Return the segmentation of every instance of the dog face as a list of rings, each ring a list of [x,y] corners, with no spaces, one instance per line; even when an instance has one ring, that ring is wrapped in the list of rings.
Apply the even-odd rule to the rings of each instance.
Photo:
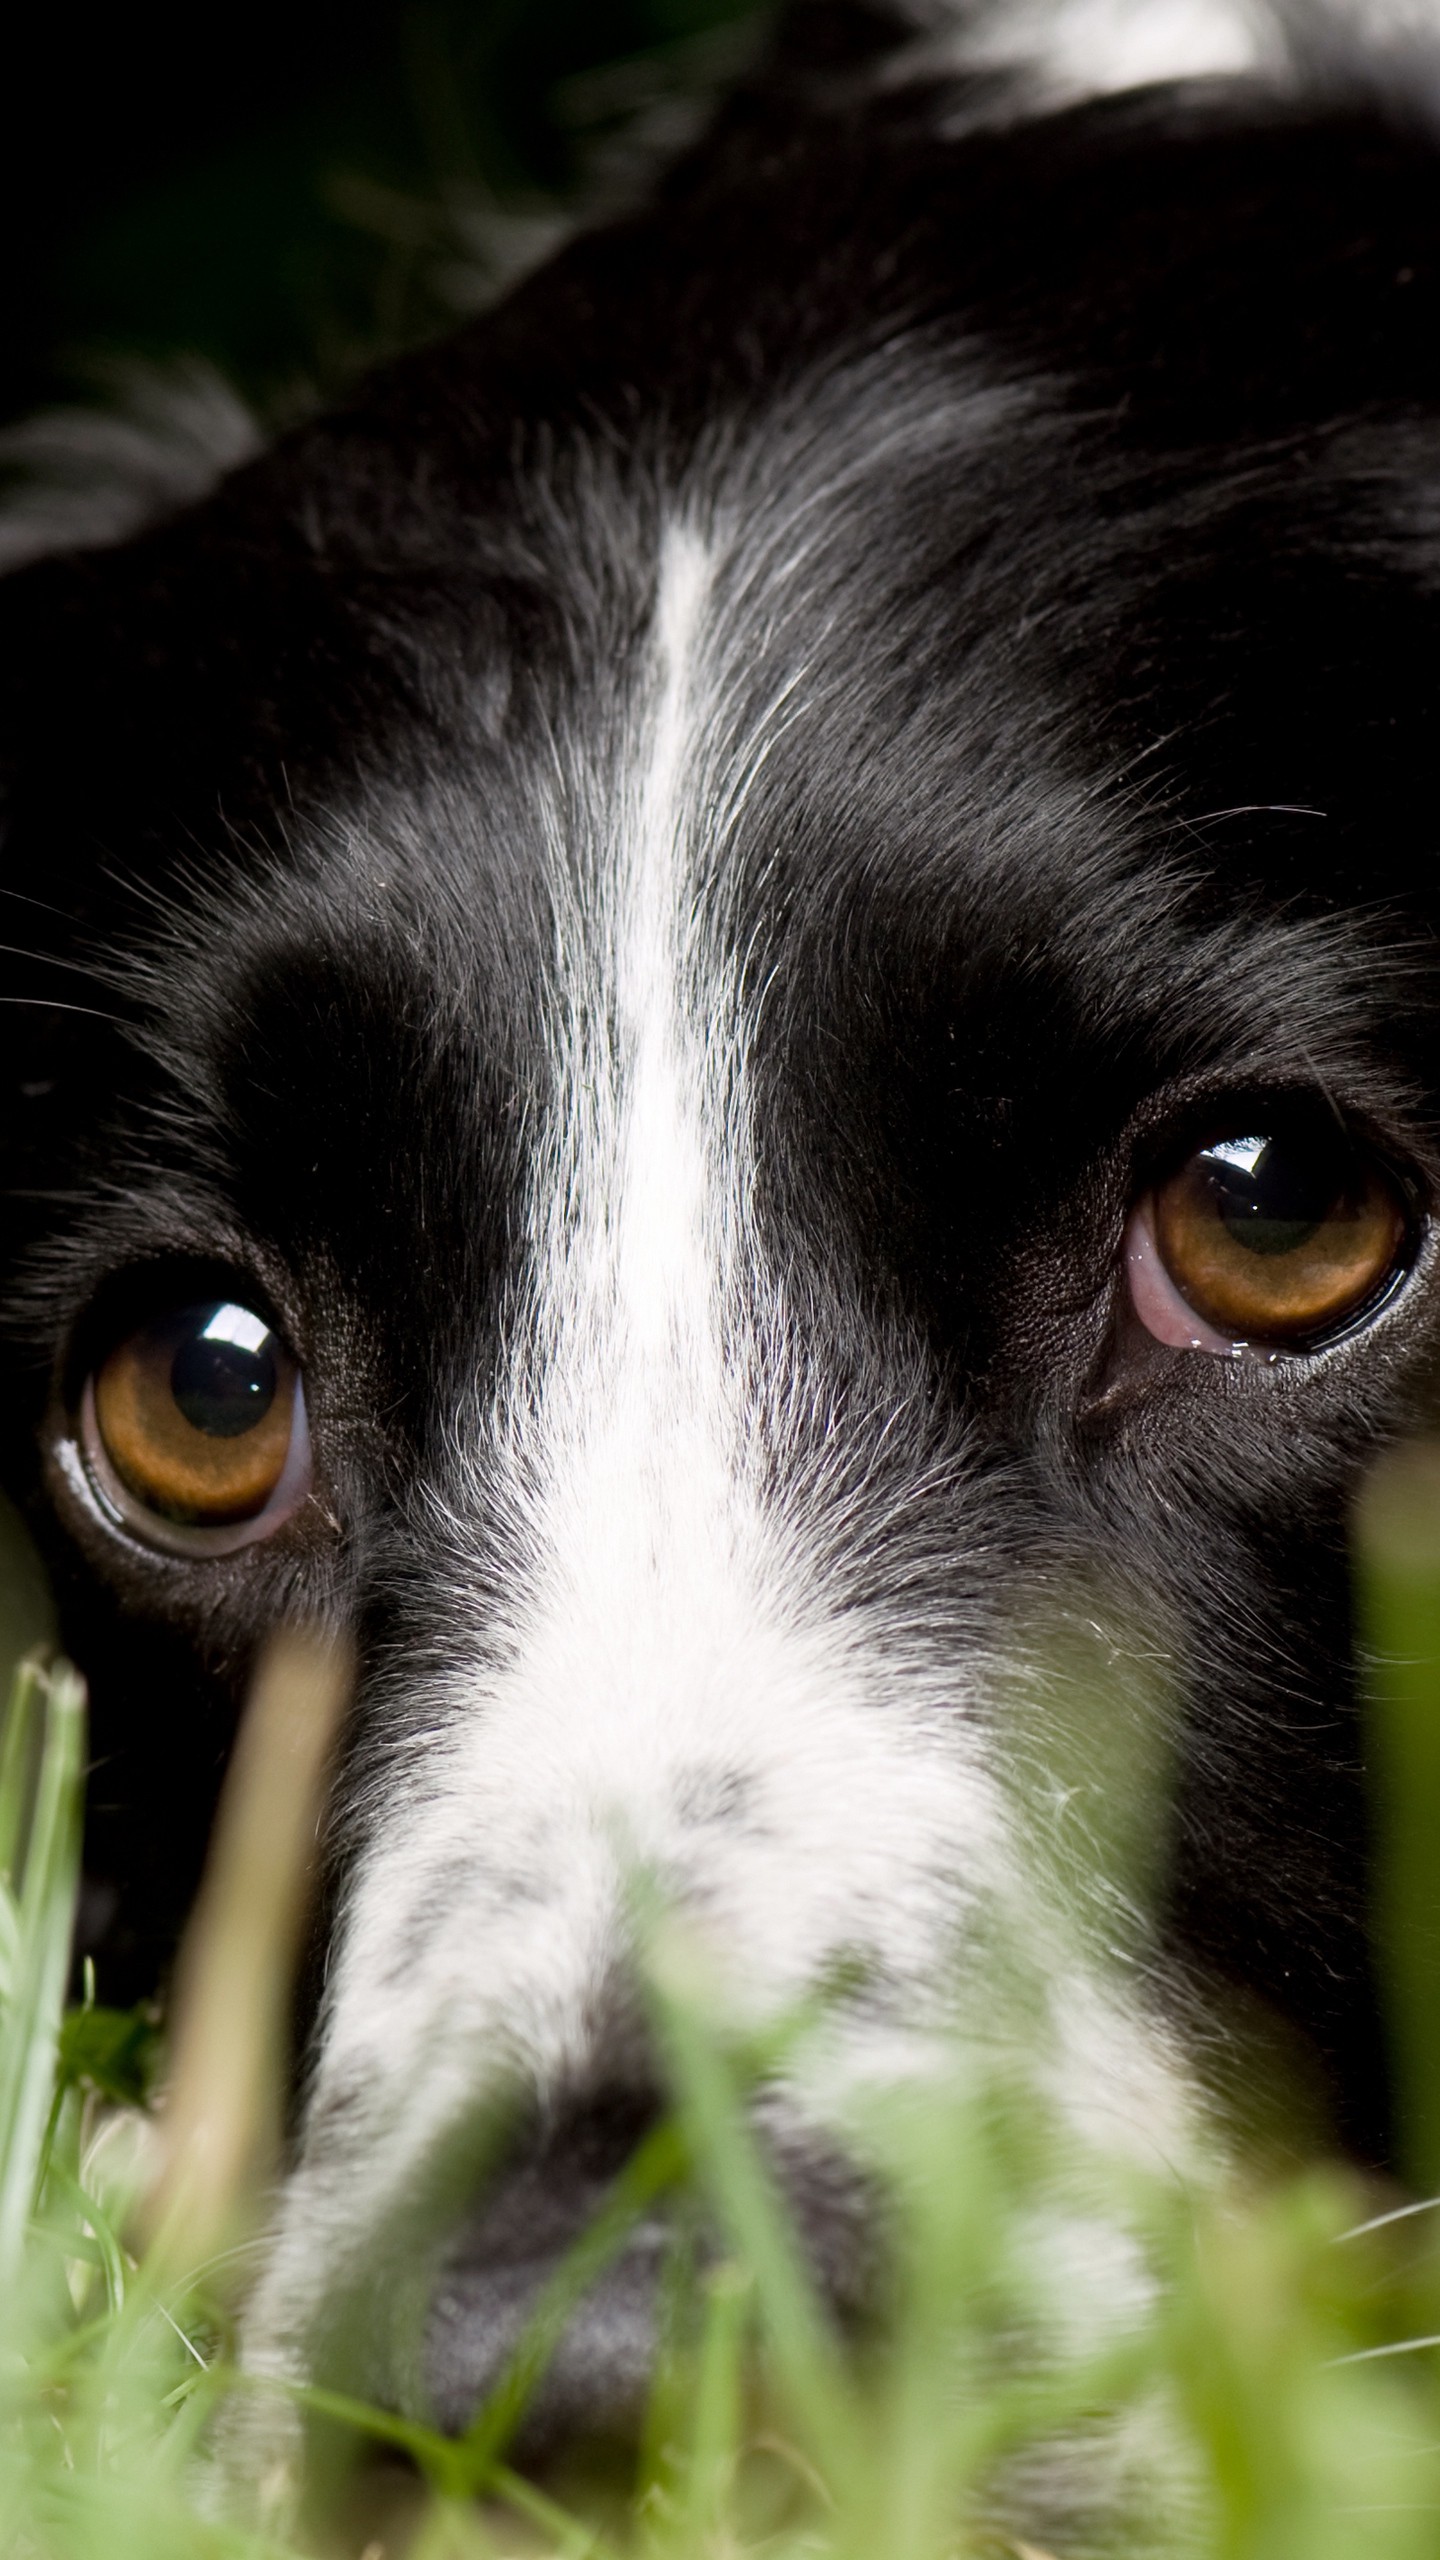
[[[354,1628],[362,1674],[333,1813],[325,1972],[298,2157],[257,2316],[262,2353],[313,2355],[338,2293],[372,2279],[430,2162],[502,2086],[532,2109],[534,2149],[444,2244],[416,2382],[379,2323],[364,2386],[466,2417],[513,2332],[514,2306],[655,2104],[626,1884],[637,1865],[686,1913],[742,2010],[766,2016],[835,1977],[845,2067],[882,2071],[978,1998],[997,1921],[1041,1937],[1055,1867],[1105,1828],[1106,1773],[1154,1750],[1169,1770],[1163,1882],[1126,1969],[1100,1960],[1134,1880],[1093,1855],[1088,1919],[1054,1956],[1046,2046],[1060,2091],[1141,2142],[1172,2138],[1183,2044],[1241,2005],[1317,2056],[1344,2137],[1374,2155],[1386,2132],[1365,1943],[1364,1835],[1343,1558],[1346,1501],[1368,1455],[1428,1407],[1435,1332],[1437,897],[1432,856],[1440,234],[1432,141],[1372,106],[1223,82],[1032,113],[966,21],[973,61],[861,56],[840,18],[804,20],[651,212],[576,245],[470,334],[394,370],[165,527],[6,582],[7,840],[9,1469],[55,1565],[68,1640],[96,1685],[88,1918],[112,1997],[151,1978],[181,1918],[255,1641],[297,1612]],[[862,2284],[857,2218],[812,2105],[780,2092],[768,2133],[837,2299]],[[1054,1643],[1069,1628],[1107,1655],[1115,1725],[1067,1775]],[[647,2290],[632,2266],[573,2372],[622,2397],[642,2364]]]

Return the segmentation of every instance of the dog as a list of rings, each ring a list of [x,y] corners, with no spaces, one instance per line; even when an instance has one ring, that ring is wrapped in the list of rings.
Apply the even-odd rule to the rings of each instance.
[[[881,2077],[981,2001],[996,1927],[1036,1928],[1070,1876],[1042,2011],[1019,2021],[1071,2116],[1157,2157],[1194,2140],[1259,2053],[1292,2075],[1297,2132],[1383,2164],[1393,2141],[1368,1926],[1368,1831],[1345,1553],[1347,1510],[1368,1461],[1434,1411],[1440,951],[1433,780],[1440,639],[1440,13],[1220,0],[815,0],[783,14],[762,58],[642,204],[577,237],[456,339],[405,358],[197,494],[101,509],[3,581],[5,1478],[40,1538],[95,1709],[83,1930],[110,1999],[159,1980],[186,1910],[256,1644],[296,1616],[348,1629],[361,1667],[336,1782],[296,2143],[250,2319],[258,2363],[326,2374],[339,2302],[370,2304],[358,2387],[461,2428],[493,2380],[524,2306],[664,2100],[635,1963],[632,1867],[659,1880],[749,2017],[777,2017],[831,1979],[842,2067]],[[544,2391],[553,2434],[628,2423],[648,2373],[655,2290],[626,2256],[577,2315]],[[864,2293],[864,2220],[817,2107],[779,2086],[764,2135],[839,2310]],[[456,2204],[415,2298],[406,2213],[432,2162],[504,2085],[530,2129],[496,2189]],[[1105,1852],[1107,1805],[1149,1753],[1148,1882]],[[1114,1724],[1065,1739],[1069,1644],[1099,1646]]]

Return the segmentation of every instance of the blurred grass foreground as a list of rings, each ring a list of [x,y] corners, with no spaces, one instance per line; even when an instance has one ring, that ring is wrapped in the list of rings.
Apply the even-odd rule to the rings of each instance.
[[[811,2291],[799,2245],[748,2130],[748,2095],[767,2064],[716,2028],[681,1945],[654,1931],[649,1996],[672,2105],[541,2302],[510,2371],[462,2439],[298,2385],[284,2397],[328,2448],[308,2478],[243,2479],[225,2459],[235,2411],[280,2392],[237,2371],[233,2324],[273,2162],[287,1979],[345,1663],[297,1636],[263,1664],[174,1997],[167,2063],[153,2017],[67,2001],[85,1750],[82,1684],[41,1648],[20,1662],[0,1742],[0,2552],[4,2560],[443,2559],[518,2553],[728,2560],[1101,2560],[1431,2560],[1440,2550],[1440,2233],[1424,2202],[1440,2188],[1440,1891],[1440,1453],[1426,1447],[1392,1462],[1363,1504],[1357,1546],[1361,1621],[1377,1666],[1371,1707],[1383,1878],[1378,1921],[1395,2034],[1409,2198],[1327,2168],[1218,2186],[1089,2155],[1016,2063],[963,2050],[922,2089],[868,2100],[860,2135],[896,2266],[884,2337],[842,2348]],[[632,2476],[537,2488],[506,2462],[523,2406],[576,2299],[662,2191],[679,2232],[660,2369]],[[1105,2336],[1072,2315],[1073,2258],[1058,2241],[1096,2215],[1131,2235],[1145,2271]],[[1012,2540],[1015,2512],[1039,2517],[1044,2542]],[[34,1632],[34,1591],[10,1620]]]

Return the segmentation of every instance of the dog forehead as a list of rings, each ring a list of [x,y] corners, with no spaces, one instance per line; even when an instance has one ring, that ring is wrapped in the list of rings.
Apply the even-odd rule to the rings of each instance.
[[[1020,1088],[1094,1064],[1096,1091],[1122,1036],[1143,1080],[1191,1066],[1200,1021],[1233,1051],[1270,1030],[1272,1047],[1327,1055],[1327,1032],[1362,1015],[1368,939],[1311,941],[1297,970],[1273,921],[1425,907],[1425,683],[1436,639],[1418,455],[1381,426],[1313,467],[1298,495],[1290,455],[1209,457],[1121,503],[1112,450],[1060,400],[968,350],[806,382],[749,440],[730,439],[662,487],[651,455],[620,468],[587,452],[519,476],[506,502],[529,521],[523,598],[492,567],[407,634],[416,697],[388,722],[347,790],[310,790],[265,849],[234,833],[199,880],[187,870],[182,913],[148,985],[173,1039],[206,1047],[239,1122],[283,1092],[287,1125],[362,1124],[361,1097],[424,1091],[431,1126],[533,1128],[554,1043],[554,988],[580,949],[593,988],[615,977],[614,894],[642,825],[669,829],[665,895],[681,883],[693,916],[682,999],[704,1009],[706,984],[727,973],[758,1042],[815,1049],[839,1035],[875,1061],[873,1025],[922,1006]],[[644,808],[665,639],[665,564],[679,541],[693,564],[674,707],[685,734],[663,809]],[[450,643],[473,604],[486,639],[469,653],[457,681]],[[1400,664],[1374,638],[1405,624],[1414,637]],[[427,667],[445,668],[443,706],[426,697]],[[408,612],[397,575],[390,631]]]

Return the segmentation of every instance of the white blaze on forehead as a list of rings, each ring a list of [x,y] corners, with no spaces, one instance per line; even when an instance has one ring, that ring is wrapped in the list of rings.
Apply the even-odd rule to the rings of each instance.
[[[723,1386],[718,1378],[711,1172],[703,1123],[705,1063],[686,1015],[694,765],[698,750],[694,693],[710,574],[706,546],[682,529],[665,544],[659,584],[646,750],[621,812],[621,837],[594,886],[603,931],[579,924],[565,966],[572,979],[566,1017],[573,1027],[560,1158],[566,1178],[541,1204],[544,1374],[522,1382],[522,1398],[543,1402],[552,1516],[547,1543],[564,1577],[581,1576],[601,1598],[612,1565],[632,1556],[642,1520],[652,1540],[657,1486],[687,1509],[711,1496],[725,1430]],[[714,1023],[718,1043],[730,1026]]]

